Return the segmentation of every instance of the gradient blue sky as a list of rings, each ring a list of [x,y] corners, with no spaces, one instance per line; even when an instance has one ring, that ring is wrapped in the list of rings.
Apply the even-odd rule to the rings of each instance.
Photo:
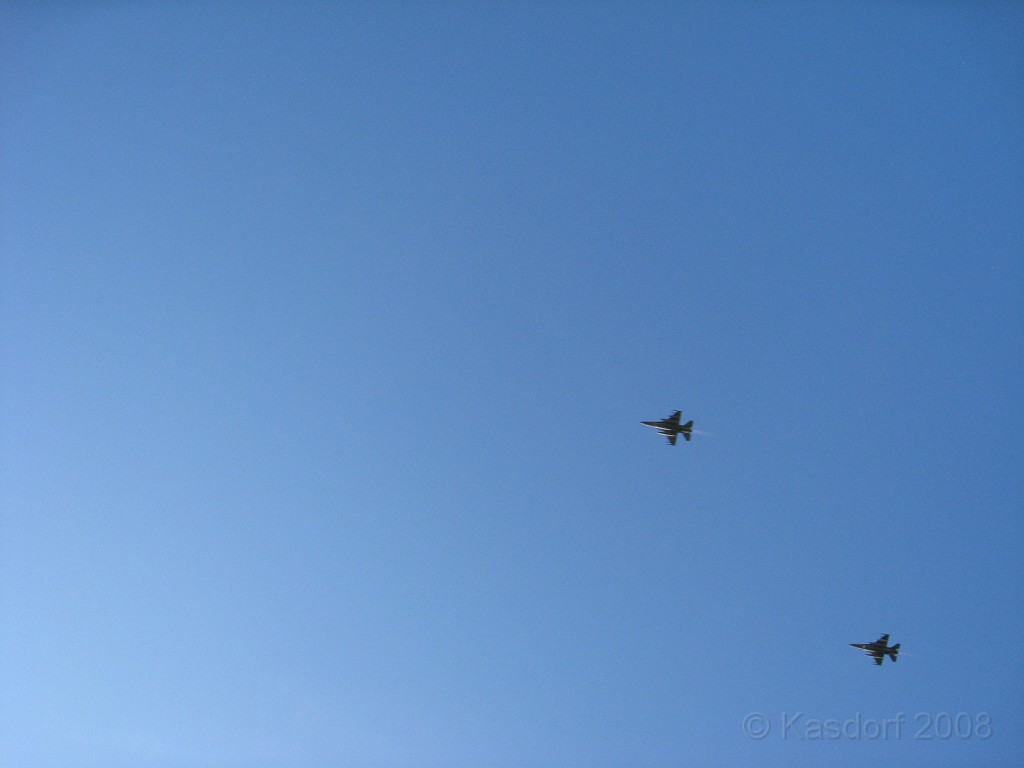
[[[5,4],[0,12],[0,248],[2,252],[0,765],[25,767],[357,766],[1017,766],[1024,751],[1023,481],[1024,7],[1011,3],[153,3]],[[897,738],[800,739],[781,722],[800,713],[806,719],[907,718]],[[674,449],[640,423],[680,408],[705,433]],[[905,647],[899,663],[878,668],[849,646],[884,632]],[[942,714],[991,719],[991,737],[938,738]],[[743,734],[746,715],[763,712],[774,728],[762,741]]]

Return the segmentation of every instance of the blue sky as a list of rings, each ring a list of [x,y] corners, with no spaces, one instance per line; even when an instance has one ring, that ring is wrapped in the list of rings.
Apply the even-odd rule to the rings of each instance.
[[[1024,237],[1024,9],[1011,3],[394,3],[100,3],[88,5],[9,3],[0,18],[0,353],[0,578],[0,763],[21,766],[847,766],[1016,765],[1024,746],[1022,401]],[[703,433],[675,449],[640,423],[678,409]],[[849,645],[885,632],[905,649],[898,664],[878,668]],[[859,722],[839,738],[814,738],[809,721]],[[772,728],[761,740],[743,730],[760,713]],[[881,738],[863,724],[903,718]]]

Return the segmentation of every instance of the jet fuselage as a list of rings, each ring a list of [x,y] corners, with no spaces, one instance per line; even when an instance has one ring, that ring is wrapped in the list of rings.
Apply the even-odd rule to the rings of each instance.
[[[887,655],[894,663],[899,653],[900,647],[899,643],[889,646],[888,643],[888,635],[885,635],[877,641],[871,643],[859,644],[861,643],[849,644],[852,647],[862,650],[867,654],[873,657],[876,663],[880,665]]]
[[[651,427],[655,428],[665,434],[692,433],[692,427],[688,427],[668,420],[660,421],[643,421],[642,424]]]

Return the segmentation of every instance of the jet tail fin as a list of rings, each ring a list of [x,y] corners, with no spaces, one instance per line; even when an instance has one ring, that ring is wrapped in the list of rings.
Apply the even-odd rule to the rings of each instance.
[[[692,419],[685,424],[680,427],[680,431],[683,435],[686,441],[690,441],[693,424]]]
[[[890,657],[894,663],[897,661],[897,657],[899,653],[900,645],[901,644],[897,643],[892,646],[889,650]]]

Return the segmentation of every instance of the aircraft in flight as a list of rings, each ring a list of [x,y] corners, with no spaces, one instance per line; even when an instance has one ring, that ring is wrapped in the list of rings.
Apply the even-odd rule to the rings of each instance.
[[[658,429],[661,434],[667,437],[669,443],[674,446],[678,436],[681,433],[686,441],[690,441],[693,427],[693,421],[691,420],[684,424],[680,424],[681,411],[676,411],[670,417],[657,421],[643,421],[642,424]]]
[[[866,654],[874,658],[876,665],[882,665],[885,656],[888,655],[895,664],[900,647],[899,642],[888,647],[889,634],[883,634],[878,640],[872,643],[860,644],[849,644],[853,647],[864,650]]]

